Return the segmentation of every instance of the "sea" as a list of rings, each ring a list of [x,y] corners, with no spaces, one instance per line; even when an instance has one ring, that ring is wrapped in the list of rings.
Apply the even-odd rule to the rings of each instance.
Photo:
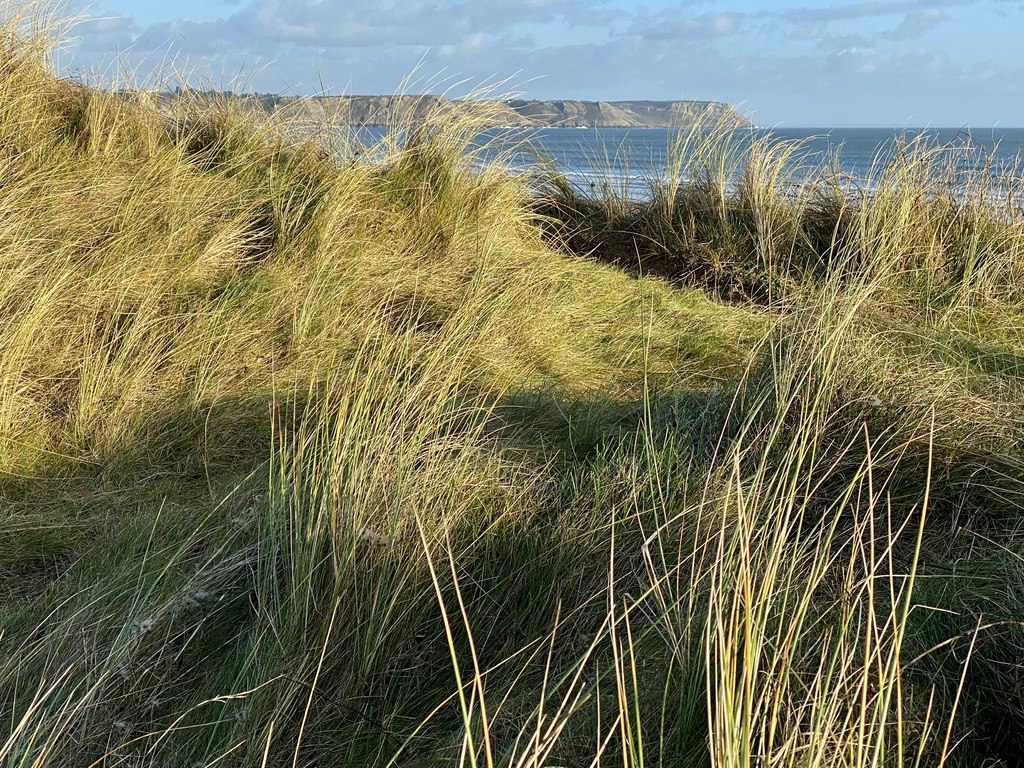
[[[789,127],[747,127],[734,130],[726,139],[726,161],[736,179],[742,172],[747,150],[756,142],[775,147],[795,146],[786,164],[787,181],[799,183],[827,166],[850,183],[871,187],[884,165],[914,145],[936,151],[936,161],[966,173],[986,173],[997,179],[1024,182],[1024,128],[896,128],[862,127],[809,128]],[[494,129],[477,136],[474,153],[476,162],[502,162],[514,173],[529,172],[547,166],[561,172],[581,191],[613,192],[633,198],[642,198],[678,164],[675,150],[680,136],[691,132],[687,129],[639,128],[545,128],[537,129]],[[705,135],[698,131],[689,145],[698,144]]]
[[[755,143],[779,149],[793,147],[785,164],[787,180],[799,183],[827,167],[852,184],[872,186],[888,162],[911,153],[914,147],[932,152],[936,167],[949,167],[962,176],[981,173],[1003,181],[1024,181],[1024,128],[885,128],[863,127],[833,128],[786,128],[743,128],[735,130],[720,144],[726,148],[722,158],[736,179],[742,172],[749,149]],[[484,159],[502,159],[513,172],[526,172],[547,163],[565,175],[577,188],[609,190],[634,198],[643,197],[678,164],[680,131],[671,129],[605,128],[593,129],[549,128],[480,136]],[[688,141],[691,150],[706,137],[699,132]],[[688,155],[684,150],[681,164],[685,170]],[[691,132],[683,129],[682,138]]]

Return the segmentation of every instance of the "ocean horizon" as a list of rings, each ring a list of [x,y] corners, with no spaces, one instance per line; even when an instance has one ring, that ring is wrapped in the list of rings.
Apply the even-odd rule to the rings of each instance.
[[[737,175],[742,171],[745,153],[754,142],[767,142],[771,145],[797,144],[787,167],[787,173],[796,183],[828,166],[852,183],[871,186],[873,178],[887,162],[915,141],[941,153],[936,159],[963,173],[987,173],[994,179],[1021,178],[1021,157],[1024,150],[1024,127],[943,128],[835,127],[740,128],[729,134],[730,160]],[[647,128],[543,128],[487,131],[478,140],[481,161],[502,160],[514,173],[528,172],[546,163],[583,189],[596,185],[635,198],[649,193],[651,186],[670,173],[675,161],[673,147],[681,129]]]

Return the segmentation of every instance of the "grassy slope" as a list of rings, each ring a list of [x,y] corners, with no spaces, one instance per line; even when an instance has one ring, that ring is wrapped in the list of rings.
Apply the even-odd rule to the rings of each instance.
[[[168,122],[143,102],[99,94],[50,77],[32,43],[14,41],[0,60],[0,532],[0,760],[13,765],[256,765],[559,764],[768,765],[938,764],[947,758],[967,764],[1014,759],[1024,703],[1018,681],[1019,543],[1022,304],[1013,269],[1021,219],[980,212],[956,232],[971,254],[934,237],[950,220],[924,214],[901,182],[853,212],[774,196],[772,161],[736,201],[695,186],[684,214],[650,208],[643,233],[690,255],[677,273],[706,286],[772,285],[772,306],[721,303],[696,290],[627,275],[551,248],[525,183],[462,159],[482,115],[436,115],[406,148],[384,147],[374,164],[326,160],[315,141],[288,143],[227,104],[202,104]],[[812,237],[831,226],[832,258],[810,268]]]

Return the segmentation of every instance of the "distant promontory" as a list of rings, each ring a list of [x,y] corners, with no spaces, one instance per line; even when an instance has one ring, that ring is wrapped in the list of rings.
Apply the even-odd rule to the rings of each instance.
[[[567,127],[572,128],[627,127],[661,128],[700,125],[749,126],[750,122],[730,105],[722,102],[690,100],[658,101],[648,100],[609,101],[508,99],[504,100],[483,100],[491,113],[493,125],[513,127]],[[418,119],[433,110],[459,104],[443,96],[356,96],[314,97],[251,94],[231,96],[250,106],[270,113],[285,112],[312,122],[326,120],[362,126],[380,126],[392,124],[402,118]],[[173,103],[176,94],[162,94],[161,101]]]
[[[581,128],[612,127],[670,127],[684,125],[724,123],[738,125],[750,124],[730,104],[708,101],[654,101],[644,100],[622,101],[538,100],[511,99],[491,104],[496,107],[494,123],[512,127],[558,127]],[[398,113],[423,113],[450,101],[444,97],[426,96],[345,96],[318,100],[328,111],[335,110],[349,123],[370,126],[388,124]]]
[[[727,123],[739,126],[749,125],[749,121],[728,104],[720,102],[687,100],[665,101],[638,100],[624,101],[592,101],[570,100],[545,101],[514,100],[505,102],[525,126],[580,127],[645,127],[656,128],[686,125]]]

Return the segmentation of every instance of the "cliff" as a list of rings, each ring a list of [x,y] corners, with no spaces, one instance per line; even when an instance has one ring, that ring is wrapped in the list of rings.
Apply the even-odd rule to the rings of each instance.
[[[518,127],[667,127],[683,125],[727,123],[742,126],[750,123],[729,104],[705,101],[633,101],[529,100],[515,99],[489,105],[496,107],[494,124]],[[413,113],[414,117],[451,102],[443,97],[427,96],[349,96],[343,97],[316,99],[325,111],[332,112],[347,122],[360,125],[383,125],[394,119],[395,115]]]
[[[573,100],[551,101],[536,101],[514,100],[505,103],[517,114],[523,125],[573,127],[669,127],[683,125],[727,123],[741,126],[750,123],[731,106],[722,102],[700,101],[583,101]]]
[[[739,126],[751,124],[728,103],[688,100],[666,101],[635,100],[631,101],[533,100],[513,99],[486,103],[493,113],[492,123],[497,126],[526,127],[666,127],[720,124]],[[352,96],[330,97],[286,97],[274,95],[233,95],[254,110],[272,113],[284,112],[300,120],[317,122],[328,119],[338,122],[366,126],[388,125],[402,119],[418,119],[432,109],[443,108],[458,103],[441,96]],[[161,99],[166,108],[173,108],[175,95],[164,93]]]

